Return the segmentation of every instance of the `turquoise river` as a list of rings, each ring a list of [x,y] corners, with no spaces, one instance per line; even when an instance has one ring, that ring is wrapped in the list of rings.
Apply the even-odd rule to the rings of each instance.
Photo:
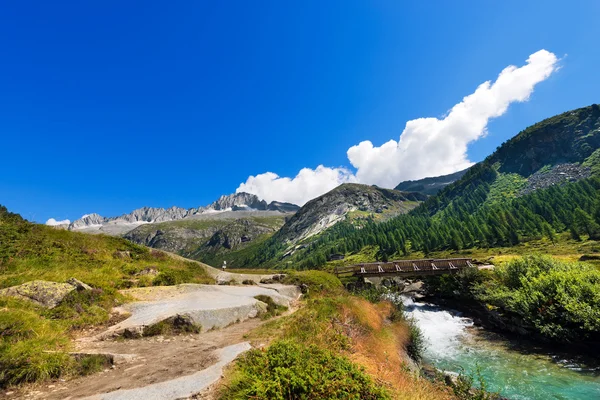
[[[590,367],[583,363],[570,360],[566,357],[551,353],[532,349],[534,345],[520,344],[473,326],[473,321],[435,306],[416,302],[409,298],[402,297],[407,314],[415,320],[426,340],[425,361],[444,371],[457,373],[464,369],[464,373],[473,375],[478,368],[486,383],[488,390],[499,393],[506,398],[517,400],[577,399],[600,399],[600,369]]]

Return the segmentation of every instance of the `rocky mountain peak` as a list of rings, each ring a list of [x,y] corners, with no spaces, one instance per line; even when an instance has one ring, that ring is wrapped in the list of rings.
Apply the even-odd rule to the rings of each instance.
[[[244,209],[267,210],[267,204],[264,200],[260,200],[256,195],[243,192],[236,193],[222,196],[208,207],[218,211],[220,210],[235,209]]]
[[[96,213],[90,213],[92,214],[87,214],[83,216],[79,219],[73,222],[69,226],[69,230],[77,229],[90,226],[101,225],[106,222],[107,219],[103,217]]]

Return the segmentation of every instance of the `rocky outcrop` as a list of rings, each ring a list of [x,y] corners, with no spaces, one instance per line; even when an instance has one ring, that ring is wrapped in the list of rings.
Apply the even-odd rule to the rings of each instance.
[[[256,195],[242,192],[224,196],[222,196],[215,202],[208,206],[208,209],[219,211],[224,210],[245,209],[266,210],[267,208],[267,202],[259,199]]]
[[[293,213],[297,212],[300,208],[300,207],[294,204],[285,202],[272,201],[267,207],[267,210],[283,212],[284,213]]]
[[[214,233],[206,244],[207,247],[217,248],[222,247],[228,249],[234,249],[244,243],[253,241],[257,236],[274,232],[274,227],[261,224],[252,219],[239,219],[241,220],[236,220],[220,229]]]
[[[591,176],[591,169],[584,167],[576,163],[565,163],[563,164],[558,164],[550,168],[543,168],[533,174],[528,178],[526,186],[521,191],[518,195],[525,195],[537,190],[546,188],[554,185],[558,185],[569,182],[572,182],[587,178]]]
[[[0,296],[6,296],[29,301],[46,308],[53,308],[60,304],[63,299],[74,290],[92,290],[90,286],[74,278],[70,278],[66,283],[62,283],[39,280],[28,282],[15,286],[0,290]]]
[[[358,184],[343,184],[329,192],[308,202],[288,220],[276,235],[277,239],[289,245],[293,245],[298,242],[320,233],[328,228],[345,219],[349,213],[356,211],[366,214],[379,214],[391,217],[408,211],[416,206],[418,202],[426,200],[428,196],[418,193],[403,192],[371,186]]]

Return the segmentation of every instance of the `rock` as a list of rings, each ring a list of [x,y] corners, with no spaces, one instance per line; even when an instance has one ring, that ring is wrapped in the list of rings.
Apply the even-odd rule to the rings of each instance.
[[[152,276],[157,276],[159,273],[158,269],[154,267],[148,267],[143,270],[135,274],[135,276],[147,276],[145,275]]]
[[[131,258],[131,256],[130,251],[118,251],[118,250],[114,252],[113,255],[114,258],[125,259]]]
[[[256,307],[257,307],[258,315],[260,315],[268,312],[268,306],[266,303],[257,300]]]
[[[591,169],[588,167],[583,167],[576,163],[565,163],[561,164],[557,164],[550,168],[551,169],[542,168],[533,174],[528,178],[527,183],[523,189],[519,192],[519,196],[525,195],[537,190],[549,187],[555,185],[559,185],[568,182],[572,182],[587,178],[591,175]]]
[[[8,296],[31,301],[43,307],[52,308],[56,307],[67,295],[76,289],[76,287],[69,283],[61,283],[39,280],[34,280],[36,281],[27,282],[23,284],[0,290],[0,296]]]
[[[80,291],[85,290],[92,290],[92,287],[73,277],[69,279],[68,278],[67,283],[70,284]]]
[[[221,274],[217,275],[216,280],[217,285],[227,285],[231,284],[232,278],[230,274],[226,273],[219,273]]]

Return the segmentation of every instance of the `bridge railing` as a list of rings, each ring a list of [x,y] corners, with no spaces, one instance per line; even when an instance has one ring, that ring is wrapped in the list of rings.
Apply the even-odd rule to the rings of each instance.
[[[449,272],[473,266],[471,258],[455,258],[453,259],[430,259],[408,260],[399,260],[387,262],[364,263],[341,267],[336,267],[335,272],[337,276],[360,275],[395,274],[401,275],[406,274],[433,274]]]

